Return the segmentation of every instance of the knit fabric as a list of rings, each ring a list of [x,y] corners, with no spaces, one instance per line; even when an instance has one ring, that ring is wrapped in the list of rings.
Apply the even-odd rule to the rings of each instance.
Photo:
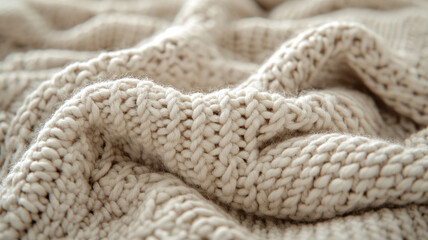
[[[423,1],[385,0],[333,0],[315,1],[245,0],[89,1],[26,0],[22,1],[1,1],[0,9],[0,239],[170,239],[428,239],[428,3]]]

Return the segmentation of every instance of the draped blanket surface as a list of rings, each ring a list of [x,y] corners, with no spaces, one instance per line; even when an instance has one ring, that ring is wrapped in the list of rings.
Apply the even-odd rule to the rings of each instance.
[[[24,0],[0,2],[0,239],[264,239],[428,239],[428,1],[316,0],[282,1],[276,0],[205,0],[89,1]]]

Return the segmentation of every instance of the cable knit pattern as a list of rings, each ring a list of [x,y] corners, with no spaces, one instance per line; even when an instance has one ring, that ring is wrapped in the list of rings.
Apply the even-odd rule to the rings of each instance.
[[[0,239],[124,239],[428,239],[428,14],[428,3],[421,1],[287,1],[271,0],[131,1],[127,2],[79,0],[75,2],[22,0],[8,2],[0,6],[0,181]]]

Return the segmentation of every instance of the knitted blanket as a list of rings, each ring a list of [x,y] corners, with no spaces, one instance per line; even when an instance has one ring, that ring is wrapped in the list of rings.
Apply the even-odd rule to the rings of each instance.
[[[384,0],[331,0],[315,1],[243,0],[89,1],[23,0],[0,3],[0,239],[257,239],[428,239],[428,3],[424,1]]]

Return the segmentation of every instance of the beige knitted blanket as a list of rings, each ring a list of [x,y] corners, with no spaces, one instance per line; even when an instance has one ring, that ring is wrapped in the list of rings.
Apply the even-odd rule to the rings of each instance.
[[[0,181],[0,239],[101,239],[428,239],[428,2],[396,0],[293,0],[289,1],[205,0],[89,1],[27,0],[0,2]]]

